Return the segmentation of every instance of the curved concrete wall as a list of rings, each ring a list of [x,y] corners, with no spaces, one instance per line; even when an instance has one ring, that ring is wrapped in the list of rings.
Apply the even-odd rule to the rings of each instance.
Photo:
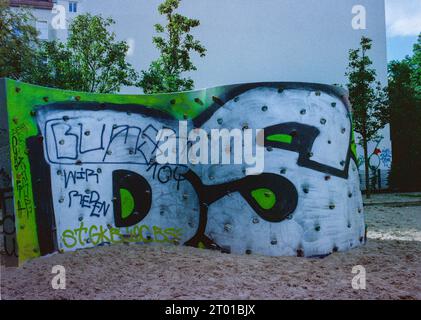
[[[241,254],[321,256],[361,245],[365,240],[365,227],[350,112],[344,92],[332,86],[300,83],[259,83],[225,86],[183,93],[135,96],[86,94],[37,87],[6,80],[6,88],[18,248],[21,261],[56,251],[66,251],[122,242],[183,244]],[[213,129],[265,130],[255,146],[264,150],[264,166],[261,174],[247,175],[250,164],[184,164],[177,159],[176,163],[160,164],[156,157],[164,151],[157,138],[161,129],[172,130],[178,142],[184,135],[180,122],[189,129],[200,128],[210,135]],[[232,156],[235,151],[229,139],[220,148]]]

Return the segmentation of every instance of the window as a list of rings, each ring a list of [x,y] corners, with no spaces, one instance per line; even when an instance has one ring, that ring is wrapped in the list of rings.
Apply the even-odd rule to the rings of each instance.
[[[48,40],[48,25],[47,21],[36,21],[36,29],[39,33],[38,37],[39,37],[40,40]]]
[[[78,12],[77,11],[77,2],[69,2],[69,12],[74,13]]]

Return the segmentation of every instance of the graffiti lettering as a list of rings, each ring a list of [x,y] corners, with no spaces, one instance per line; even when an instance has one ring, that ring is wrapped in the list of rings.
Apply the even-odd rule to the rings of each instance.
[[[91,209],[90,216],[100,217],[101,215],[106,216],[110,206],[106,201],[100,201],[100,194],[96,191],[89,191],[89,194],[80,194],[78,191],[74,190],[68,193],[69,201],[68,207],[71,208],[75,202],[80,205],[81,208],[86,208]],[[74,198],[79,199],[74,202]]]
[[[99,182],[99,176],[97,172],[91,169],[85,169],[84,171],[83,167],[81,170],[73,170],[69,171],[67,170],[63,170],[63,171],[65,187],[66,189],[71,181],[74,185],[76,185],[78,180],[88,182],[92,179],[98,184]]]
[[[149,243],[153,242],[160,243],[173,243],[179,241],[184,233],[181,228],[167,228],[163,229],[157,226],[140,225],[130,229],[126,228],[121,229],[112,227],[91,225],[89,228],[84,226],[84,222],[81,222],[80,226],[74,230],[69,229],[64,231],[62,235],[63,244],[69,249],[73,248],[77,245],[84,246],[91,244],[95,246],[103,244],[116,244],[124,242],[134,242]]]

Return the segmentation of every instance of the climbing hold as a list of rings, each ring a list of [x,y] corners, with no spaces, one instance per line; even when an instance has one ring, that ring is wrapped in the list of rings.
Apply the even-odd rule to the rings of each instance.
[[[252,220],[253,224],[258,224],[259,223],[259,219],[257,218],[255,218]]]
[[[217,121],[217,122],[220,126],[221,124],[222,126],[223,120],[222,118],[218,118]]]
[[[62,145],[64,145],[65,141],[62,139],[63,140],[59,140],[59,144]]]
[[[274,240],[271,240],[271,245],[276,245],[278,243],[276,239],[272,239]]]
[[[316,225],[315,227],[315,231],[319,232],[321,229],[320,225]]]
[[[82,165],[82,161],[80,160],[78,160],[74,163],[77,165]]]
[[[176,105],[176,101],[177,100],[174,99],[170,100],[170,104],[174,105],[175,103]]]
[[[297,257],[304,257],[304,251],[302,249],[298,249],[296,253],[297,253]]]
[[[315,94],[317,96],[321,96],[321,92],[320,91],[316,91]]]
[[[324,125],[326,124],[327,120],[323,118],[320,120],[320,122],[323,126]]]
[[[334,204],[330,204],[329,207],[330,211],[331,210],[335,209],[335,205]]]
[[[334,109],[335,108],[337,104],[335,103],[337,102],[332,102],[331,105]]]
[[[235,97],[234,100],[234,102],[238,102],[240,98],[239,97]]]
[[[249,255],[253,252],[249,249],[248,249],[244,252],[248,255]]]
[[[43,100],[46,102],[48,102],[49,98],[47,97],[43,97]]]
[[[85,137],[86,136],[89,136],[90,135],[90,131],[88,130],[84,132]]]
[[[203,105],[204,104],[202,100],[199,98],[195,98],[194,101],[198,104]]]
[[[76,96],[75,99],[76,101],[80,101],[81,99],[81,97],[80,96]]]
[[[215,96],[212,96],[212,100],[219,105],[222,106],[224,105],[224,102],[219,98]]]
[[[16,86],[15,90],[18,94],[21,90],[21,88],[17,87]]]
[[[266,112],[268,109],[268,107],[266,106],[264,106],[260,109],[264,112]]]
[[[224,227],[224,231],[229,232],[232,230],[232,225],[230,224],[225,224]]]
[[[305,115],[306,114],[306,110],[304,109],[303,108],[300,112],[301,115]]]
[[[287,169],[286,168],[282,168],[280,171],[280,173],[284,175],[285,174],[286,174]]]
[[[102,169],[100,168],[98,168],[97,171],[97,173],[102,173]]]
[[[37,112],[36,114],[36,110],[31,110],[30,113],[31,116],[36,116]]]

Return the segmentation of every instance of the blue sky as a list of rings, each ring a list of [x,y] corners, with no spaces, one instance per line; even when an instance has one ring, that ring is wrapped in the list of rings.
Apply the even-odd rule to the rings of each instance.
[[[421,32],[421,0],[385,0],[386,6],[387,43],[388,51],[388,60],[402,59],[407,55],[412,53],[413,46],[417,39],[417,35]]]

